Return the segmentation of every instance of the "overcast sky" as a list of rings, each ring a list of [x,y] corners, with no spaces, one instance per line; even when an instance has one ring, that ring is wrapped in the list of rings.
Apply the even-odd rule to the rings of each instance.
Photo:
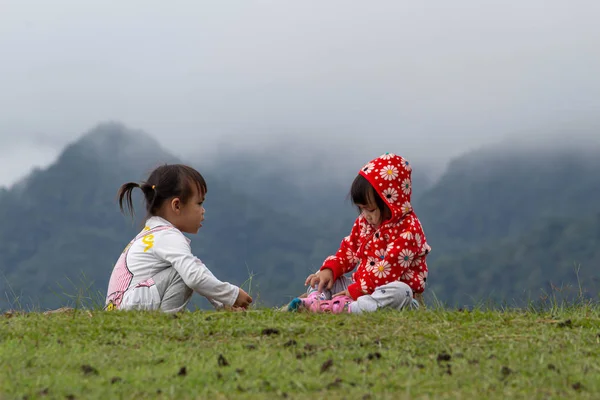
[[[179,155],[209,157],[218,149],[253,149],[287,138],[326,151],[333,158],[360,164],[386,150],[439,164],[464,151],[508,136],[600,125],[600,0],[528,0],[330,1],[252,1],[52,0],[0,0],[0,185],[8,185],[27,173],[35,165],[46,165],[54,159],[63,146],[102,121],[115,120],[154,135],[167,148]]]

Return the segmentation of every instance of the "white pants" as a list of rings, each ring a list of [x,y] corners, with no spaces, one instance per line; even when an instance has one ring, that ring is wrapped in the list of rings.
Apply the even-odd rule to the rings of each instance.
[[[408,285],[402,282],[396,281],[377,287],[371,295],[363,295],[349,305],[349,309],[351,313],[373,312],[382,308],[389,308],[397,310],[407,309],[419,309],[419,302],[413,298],[413,291]],[[331,290],[325,289],[323,292],[323,297],[328,300],[332,298],[332,295],[344,291],[353,282],[349,277],[343,276],[335,281]],[[308,289],[307,293],[309,294],[315,291],[316,287]]]
[[[158,273],[149,280],[138,284],[124,293],[123,299],[119,309],[124,310],[160,310],[164,312],[171,313],[182,311],[186,307],[194,291],[186,285],[179,274],[171,267],[164,270]]]

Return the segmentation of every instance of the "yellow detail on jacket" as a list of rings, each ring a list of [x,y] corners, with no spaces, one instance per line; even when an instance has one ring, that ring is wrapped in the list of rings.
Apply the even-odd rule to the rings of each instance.
[[[154,235],[152,234],[150,234],[145,236],[142,238],[142,242],[147,246],[144,248],[144,252],[148,251],[150,249],[154,246]]]

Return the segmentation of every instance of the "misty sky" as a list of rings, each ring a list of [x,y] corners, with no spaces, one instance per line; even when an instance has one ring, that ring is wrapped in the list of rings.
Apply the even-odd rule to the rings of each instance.
[[[386,150],[439,165],[461,152],[512,135],[576,130],[580,127],[600,127],[600,0],[526,0],[334,1],[254,1],[52,0],[0,0],[0,185],[9,185],[37,165],[46,165],[54,159],[62,147],[102,121],[117,120],[132,128],[145,130],[178,155],[210,158],[220,151],[261,148],[283,139],[298,141],[304,149],[317,148],[355,169]]]

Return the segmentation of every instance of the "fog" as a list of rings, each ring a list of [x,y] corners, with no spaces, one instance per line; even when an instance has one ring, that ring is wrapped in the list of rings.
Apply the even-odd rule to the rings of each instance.
[[[317,156],[339,169],[355,169],[381,152],[393,151],[438,172],[451,158],[484,145],[534,135],[536,140],[598,135],[600,100],[600,3],[596,1],[532,0],[521,2],[467,0],[418,2],[400,1],[359,2],[203,1],[53,1],[1,0],[0,13],[0,186],[11,185],[34,167],[50,164],[64,146],[102,121],[117,121],[155,136],[164,147],[182,157],[208,161],[234,154],[253,152],[263,155],[266,163],[273,152],[285,153],[288,161],[301,165]]]

